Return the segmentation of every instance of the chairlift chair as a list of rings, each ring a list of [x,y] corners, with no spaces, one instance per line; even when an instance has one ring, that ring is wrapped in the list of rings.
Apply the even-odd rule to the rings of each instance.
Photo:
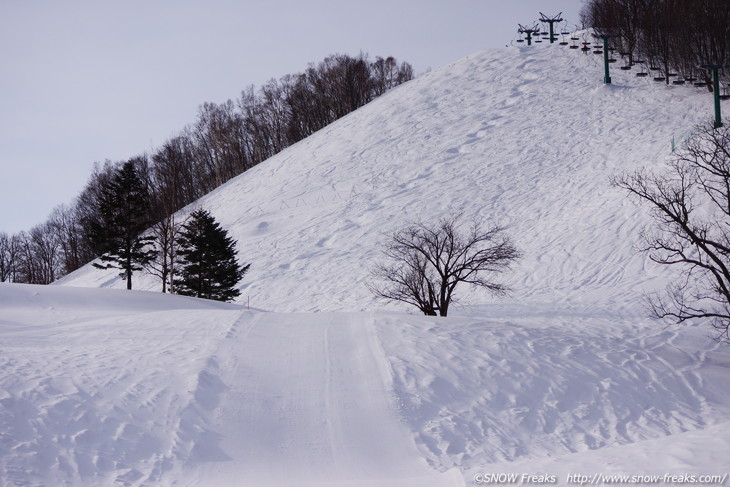
[[[726,100],[730,99],[730,83],[726,83],[724,88],[723,89],[723,94],[720,94],[719,97],[720,100]]]
[[[560,34],[564,36],[566,35],[570,35],[571,33],[568,29],[568,25],[567,21],[564,21],[561,29],[560,30]]]

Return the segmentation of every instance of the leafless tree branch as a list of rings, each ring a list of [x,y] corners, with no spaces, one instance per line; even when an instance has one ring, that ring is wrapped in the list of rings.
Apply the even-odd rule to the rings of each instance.
[[[684,268],[682,279],[671,284],[662,295],[653,295],[647,299],[649,309],[654,316],[678,323],[696,319],[708,321],[715,329],[719,340],[730,342],[730,131],[726,126],[717,129],[707,127],[700,130],[697,136],[676,154],[669,163],[667,171],[660,173],[637,172],[614,178],[614,185],[623,188],[651,208],[655,217],[653,226],[643,232],[645,243],[644,250],[654,262],[665,265],[675,265]]]

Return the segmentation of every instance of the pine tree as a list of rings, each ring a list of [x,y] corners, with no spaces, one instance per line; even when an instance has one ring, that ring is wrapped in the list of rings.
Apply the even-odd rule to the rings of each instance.
[[[235,241],[229,237],[226,230],[222,229],[208,211],[201,209],[192,213],[188,221],[184,224],[179,239],[180,250],[178,254],[183,262],[179,273],[180,279],[176,280],[176,291],[180,294],[222,301],[230,301],[241,294],[235,287],[249,268],[250,263],[243,267],[239,265],[236,258]]]
[[[91,224],[91,237],[94,242],[94,246],[103,252],[99,259],[105,264],[94,263],[94,266],[101,269],[117,268],[123,270],[119,277],[126,278],[128,290],[132,288],[132,274],[155,257],[156,250],[148,248],[154,238],[141,235],[149,226],[150,197],[146,186],[137,173],[134,161],[130,160],[117,170],[109,182],[103,187],[99,201],[100,220]]]

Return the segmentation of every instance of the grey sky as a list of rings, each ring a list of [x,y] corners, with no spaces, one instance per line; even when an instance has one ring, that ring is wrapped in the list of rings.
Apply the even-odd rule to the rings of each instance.
[[[70,202],[84,185],[95,161],[122,160],[154,149],[195,119],[197,107],[205,101],[219,102],[238,97],[243,87],[304,70],[307,65],[333,53],[390,55],[412,64],[416,73],[442,66],[476,51],[507,45],[514,37],[517,23],[528,23],[538,19],[540,10],[550,16],[561,11],[570,24],[577,24],[581,0],[509,1],[483,0],[372,0],[367,2],[267,0],[142,0],[109,1],[1,0],[0,5],[0,167],[2,178],[0,193],[0,231],[14,233],[44,221],[55,206]]]

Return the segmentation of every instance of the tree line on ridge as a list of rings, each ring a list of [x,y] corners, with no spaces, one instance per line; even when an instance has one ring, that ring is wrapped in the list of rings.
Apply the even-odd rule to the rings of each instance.
[[[123,161],[96,163],[87,183],[78,196],[70,203],[57,206],[45,222],[13,235],[0,231],[0,281],[39,284],[48,284],[92,261],[109,250],[95,235],[94,230],[104,218],[101,212],[104,190],[124,164],[131,163],[149,195],[149,207],[143,219],[150,224],[150,237],[154,239],[160,257],[149,264],[149,271],[161,277],[164,290],[168,289],[169,274],[174,245],[182,223],[175,220],[174,213],[222,184],[374,99],[392,88],[413,78],[413,70],[410,64],[396,61],[393,57],[376,57],[373,62],[364,53],[356,57],[335,53],[317,64],[311,64],[304,72],[270,80],[258,89],[251,86],[243,90],[239,98],[221,103],[203,103],[194,122],[149,154],[142,154]]]

